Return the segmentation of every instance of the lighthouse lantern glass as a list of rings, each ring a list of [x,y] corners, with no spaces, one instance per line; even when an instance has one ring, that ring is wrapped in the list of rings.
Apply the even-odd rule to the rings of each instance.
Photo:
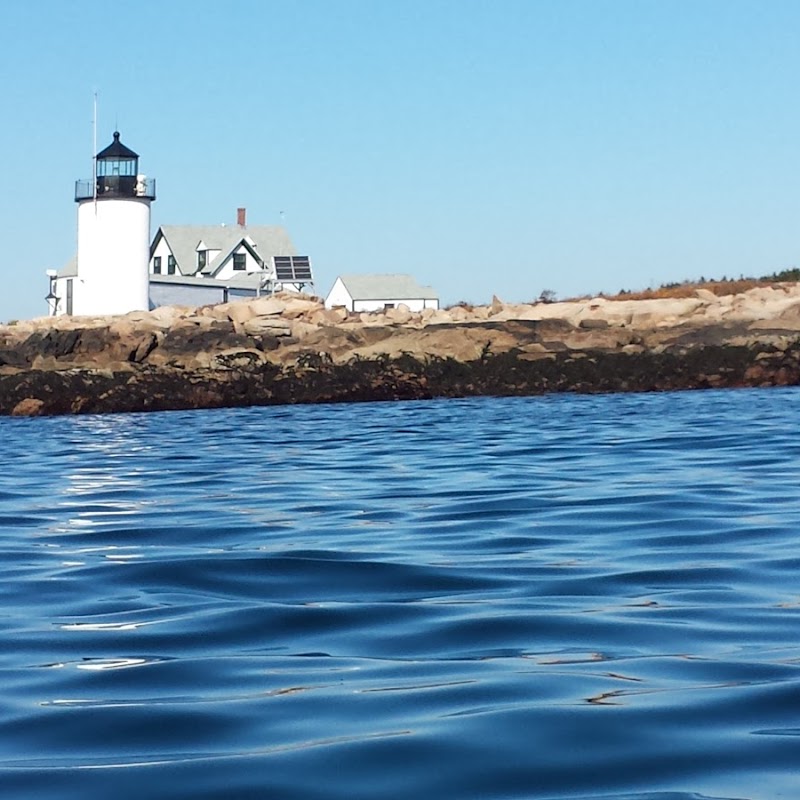
[[[97,176],[101,177],[122,176],[133,177],[137,175],[138,159],[132,158],[97,158]]]

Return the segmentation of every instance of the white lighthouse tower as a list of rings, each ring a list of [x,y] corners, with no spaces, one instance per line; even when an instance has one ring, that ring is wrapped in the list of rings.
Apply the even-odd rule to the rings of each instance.
[[[138,155],[121,142],[119,132],[114,132],[112,143],[96,155],[94,179],[76,182],[75,200],[78,204],[77,264],[75,276],[64,285],[64,297],[59,298],[59,312],[78,315],[111,315],[149,309],[149,287],[150,205],[155,199],[155,181],[139,174]]]

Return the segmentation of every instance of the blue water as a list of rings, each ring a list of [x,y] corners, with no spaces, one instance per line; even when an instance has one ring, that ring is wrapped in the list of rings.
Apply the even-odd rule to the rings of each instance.
[[[646,395],[493,399],[247,409],[0,421],[0,796],[12,798],[594,798],[653,800],[798,798],[800,787],[800,389]]]

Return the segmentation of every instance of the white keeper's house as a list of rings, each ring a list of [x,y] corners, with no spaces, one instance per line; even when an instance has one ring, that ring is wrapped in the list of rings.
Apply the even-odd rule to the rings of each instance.
[[[402,304],[412,311],[420,311],[427,308],[439,309],[439,299],[437,294],[430,286],[420,286],[412,276],[407,274],[343,274],[338,277],[325,300],[326,308],[343,307],[352,312],[367,312],[394,308]]]
[[[165,225],[158,228],[150,248],[149,275],[151,306],[178,304],[194,306],[228,301],[281,291],[304,291],[314,288],[310,262],[307,256],[298,255],[285,228],[275,225],[247,225],[245,208],[237,211],[237,225]]]

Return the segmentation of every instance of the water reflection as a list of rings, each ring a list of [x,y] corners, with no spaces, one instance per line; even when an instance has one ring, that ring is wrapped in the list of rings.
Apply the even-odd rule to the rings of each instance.
[[[151,663],[148,659],[140,658],[91,659],[87,658],[82,662],[75,665],[77,669],[93,671],[100,671],[124,669],[141,666]]]
[[[105,458],[124,458],[131,455],[152,452],[154,445],[148,438],[140,435],[148,429],[148,422],[139,415],[88,415],[74,418],[70,433],[75,455],[79,457],[83,454],[99,453]]]
[[[157,624],[157,621],[143,621],[141,622],[91,622],[67,623],[58,625],[58,629],[73,631],[123,631],[136,630],[145,626]]]
[[[56,526],[59,532],[68,534],[71,530],[109,524],[121,517],[132,517],[156,501],[149,492],[152,481],[158,477],[159,471],[151,456],[158,454],[152,442],[141,436],[143,421],[129,415],[79,417],[71,421],[70,434],[61,444],[62,452],[60,476],[53,484],[55,488],[54,503],[55,509],[65,509],[70,515],[64,522]]]

